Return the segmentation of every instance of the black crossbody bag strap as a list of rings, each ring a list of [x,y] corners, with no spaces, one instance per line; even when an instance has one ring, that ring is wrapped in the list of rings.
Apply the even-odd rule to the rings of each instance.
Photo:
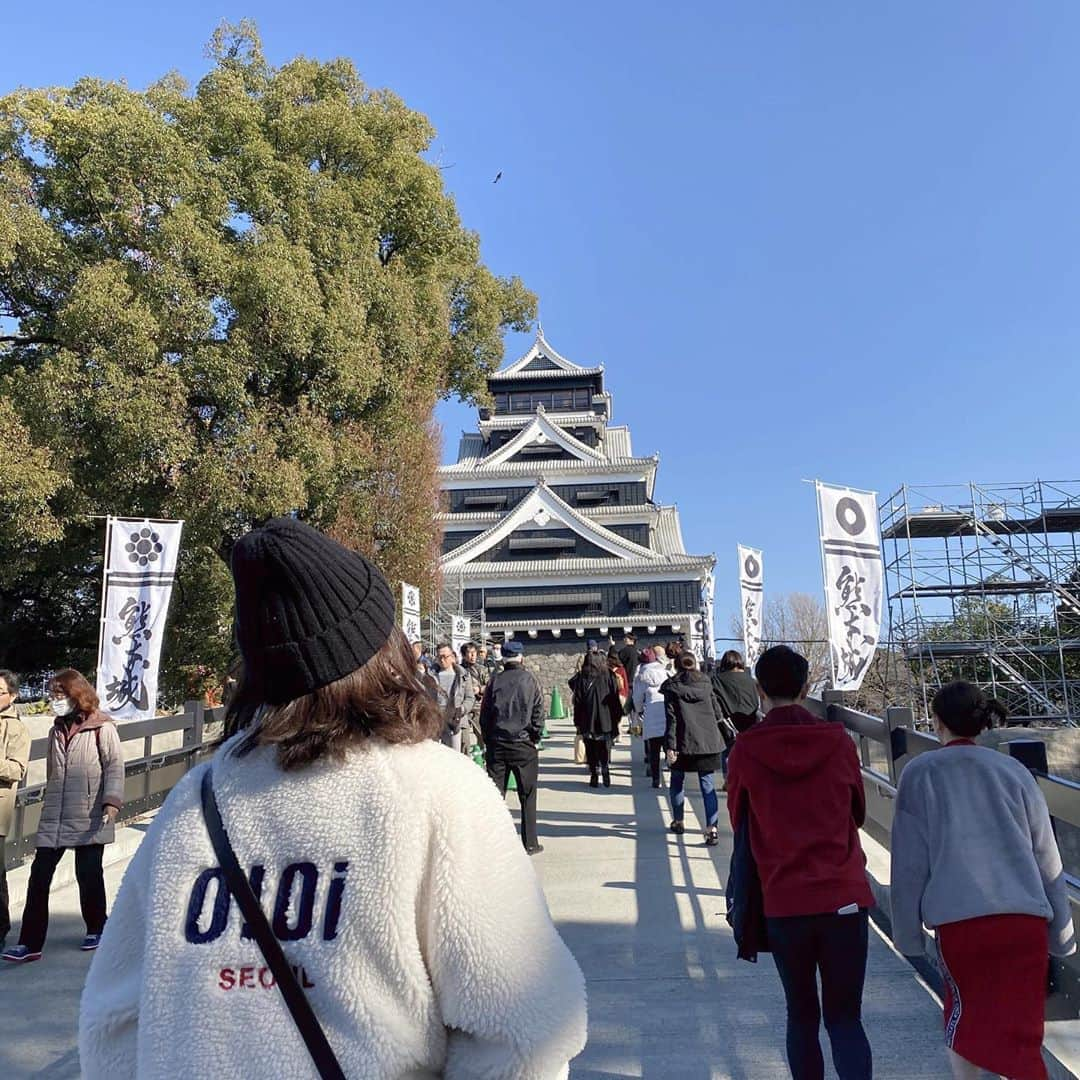
[[[212,769],[208,767],[202,778],[201,791],[202,808],[209,835],[229,889],[236,900],[241,912],[265,959],[322,1080],[345,1080],[345,1076],[318,1020],[266,918],[247,876],[243,873],[224,828],[213,789]]]

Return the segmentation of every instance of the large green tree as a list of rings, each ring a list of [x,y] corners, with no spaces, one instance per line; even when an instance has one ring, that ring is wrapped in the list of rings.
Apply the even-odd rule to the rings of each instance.
[[[437,539],[432,516],[439,445],[431,414],[441,396],[476,399],[502,356],[504,330],[525,328],[535,314],[535,299],[518,280],[497,278],[480,262],[478,237],[463,227],[437,167],[424,159],[434,133],[428,121],[389,92],[366,87],[350,60],[297,60],[271,68],[251,24],[219,28],[209,48],[212,67],[193,92],[174,74],[143,91],[89,77],[68,88],[18,91],[0,100],[0,662],[28,671],[69,662],[93,666],[104,514],[185,518],[187,527],[163,675],[174,697],[224,669],[232,653],[228,555],[235,538],[261,519],[294,512],[377,558],[389,575],[434,585]]]

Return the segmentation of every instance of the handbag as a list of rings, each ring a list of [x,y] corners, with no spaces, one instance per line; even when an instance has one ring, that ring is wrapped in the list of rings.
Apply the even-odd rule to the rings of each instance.
[[[583,764],[587,762],[587,757],[584,739],[579,732],[575,737],[574,748],[574,760],[576,764]]]
[[[202,810],[210,838],[230,892],[235,898],[248,927],[269,967],[319,1075],[324,1080],[345,1080],[345,1075],[308,1000],[284,954],[269,924],[247,876],[242,871],[223,824],[213,789],[212,768],[208,767],[202,778],[201,789]]]

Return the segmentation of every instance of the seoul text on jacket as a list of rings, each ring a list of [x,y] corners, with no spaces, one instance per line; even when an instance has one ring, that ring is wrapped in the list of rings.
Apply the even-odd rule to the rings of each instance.
[[[726,745],[721,733],[726,722],[713,695],[710,679],[701,672],[691,671],[681,673],[667,681],[662,688],[666,711],[666,726],[665,745],[667,749],[676,751],[681,755],[709,755],[721,753]]]
[[[105,804],[120,808],[123,804],[125,770],[120,739],[115,724],[100,711],[79,718],[69,726],[62,717],[50,729],[47,762],[47,784],[35,843],[37,847],[53,848],[112,843],[115,835],[114,825],[104,815]]]
[[[566,1075],[567,1063],[585,1046],[585,984],[577,964],[554,928],[534,871],[496,787],[469,759],[433,742],[393,746],[374,741],[338,761],[326,760],[283,774],[272,747],[260,747],[239,760],[224,745],[213,761],[215,793],[230,840],[348,1078],[544,1080]],[[199,794],[204,767],[196,767],[181,780],[159,812],[127,870],[82,995],[79,1046],[85,1080],[164,1080],[179,1077],[311,1078],[311,1060],[259,950],[225,887],[202,816]]]
[[[7,837],[11,828],[17,790],[26,773],[31,743],[28,729],[19,717],[15,708],[12,706],[0,712],[0,838]]]
[[[491,677],[485,690],[480,719],[484,742],[489,747],[496,743],[527,741],[538,744],[542,736],[544,713],[543,694],[536,677],[519,663],[512,663]]]

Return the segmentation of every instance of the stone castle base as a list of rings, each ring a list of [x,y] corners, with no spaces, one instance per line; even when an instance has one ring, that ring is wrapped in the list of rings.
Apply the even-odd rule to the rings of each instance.
[[[532,641],[525,637],[518,638],[525,649],[524,666],[536,675],[543,689],[546,707],[550,707],[550,700],[553,687],[557,686],[569,714],[569,679],[577,671],[586,652],[588,638],[575,638],[552,641]],[[667,644],[670,638],[648,638],[643,635],[637,639],[636,647],[639,651],[652,644]],[[605,654],[610,645],[607,638],[596,639]],[[621,638],[613,643],[619,649],[623,643]]]

